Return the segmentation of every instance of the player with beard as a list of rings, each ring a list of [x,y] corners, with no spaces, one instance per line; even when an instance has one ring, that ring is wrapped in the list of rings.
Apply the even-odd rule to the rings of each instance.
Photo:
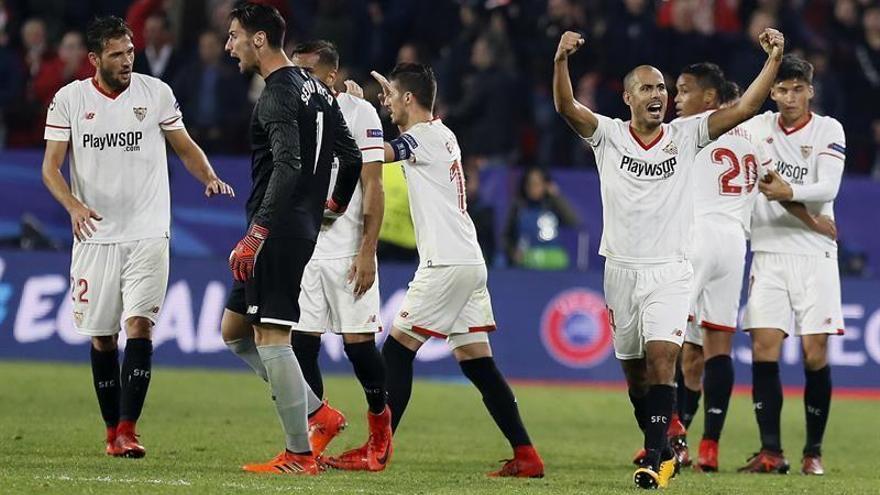
[[[178,105],[170,87],[159,79],[132,72],[134,53],[130,28],[118,16],[96,18],[87,29],[86,38],[89,60],[96,69],[95,77],[70,83],[58,91],[50,105],[45,128],[46,147],[42,170],[44,184],[70,214],[74,237],[70,273],[73,319],[77,332],[91,337],[90,355],[94,386],[106,428],[106,454],[137,458],[147,454],[135,431],[151,378],[152,345],[151,336],[165,297],[169,268],[170,200],[166,142],[170,143],[188,171],[206,186],[205,195],[233,195],[233,189],[218,178],[204,153],[186,132]],[[117,346],[121,319],[127,338],[121,371]],[[70,187],[60,171],[70,147]]]
[[[285,436],[285,450],[267,463],[245,465],[242,469],[252,472],[315,475],[319,470],[308,434],[310,422],[338,419],[338,414],[325,405],[309,420],[308,403],[318,401],[306,383],[290,344],[290,332],[301,316],[298,302],[303,272],[313,253],[323,217],[336,218],[343,214],[356,188],[361,168],[361,154],[329,89],[302,68],[295,67],[282,50],[286,23],[277,10],[264,4],[245,3],[232,10],[226,50],[236,59],[242,72],[257,72],[267,83],[253,111],[251,126],[253,188],[247,203],[248,232],[230,255],[229,262],[235,281],[229,296],[221,324],[221,333],[228,347],[268,383]],[[339,174],[332,194],[327,200],[333,157],[339,159]]]
[[[676,470],[676,458],[667,441],[667,429],[673,412],[675,367],[686,329],[693,273],[689,258],[693,238],[694,216],[693,172],[697,153],[711,142],[754,115],[767,97],[782,58],[784,38],[777,30],[767,29],[760,36],[761,46],[768,55],[764,67],[739,101],[728,108],[717,110],[702,118],[663,124],[668,97],[663,75],[656,68],[644,65],[635,68],[625,76],[623,99],[630,108],[631,118],[628,122],[599,115],[575,100],[568,70],[568,58],[586,42],[580,34],[568,31],[562,35],[554,61],[554,103],[561,116],[594,150],[600,175],[604,227],[599,253],[606,258],[604,290],[614,337],[615,354],[622,364],[637,421],[644,434],[645,459],[633,475],[634,484],[645,489],[665,487]]]
[[[463,373],[481,393],[485,406],[513,449],[515,456],[489,477],[544,477],[544,464],[533,445],[523,424],[514,395],[495,363],[487,334],[496,329],[487,282],[487,271],[473,223],[467,213],[465,179],[461,164],[461,152],[455,134],[433,115],[437,81],[431,68],[423,64],[402,63],[396,66],[388,78],[373,72],[383,91],[381,98],[402,135],[385,144],[384,158],[386,162],[402,161],[407,187],[420,261],[382,351],[387,370],[388,403],[392,414],[392,426],[396,434],[411,395],[413,376],[413,362],[419,348],[431,337],[445,339]]]

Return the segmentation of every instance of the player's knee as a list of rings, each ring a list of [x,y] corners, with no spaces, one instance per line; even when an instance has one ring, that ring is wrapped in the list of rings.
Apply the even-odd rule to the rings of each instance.
[[[117,349],[117,336],[99,336],[91,338],[91,343],[94,348],[98,351],[103,352],[108,352]]]
[[[770,362],[778,361],[783,341],[784,334],[775,330],[762,329],[762,330],[752,330],[752,347],[753,361]]]
[[[348,334],[343,334],[343,342],[346,344],[357,344],[367,342],[375,342],[375,338],[374,334],[370,333],[352,333]]]
[[[453,355],[458,362],[475,359],[488,357],[492,357],[491,348],[488,343],[472,343],[453,349]]]
[[[126,334],[129,339],[139,338],[137,339],[151,339],[151,330],[153,325],[152,321],[147,318],[141,317],[132,317],[125,320]]]
[[[225,309],[221,322],[221,336],[224,342],[234,341],[253,336],[253,330],[251,326],[243,315]]]
[[[819,370],[827,365],[827,347],[826,342],[811,342],[808,340],[804,340],[804,347],[803,351],[804,365],[808,370]]]

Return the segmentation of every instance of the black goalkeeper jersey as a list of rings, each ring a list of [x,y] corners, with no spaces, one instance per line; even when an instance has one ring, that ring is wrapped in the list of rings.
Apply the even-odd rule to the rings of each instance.
[[[359,179],[362,162],[361,153],[347,126],[337,103],[328,88],[303,69],[296,67],[281,67],[265,78],[266,85],[253,111],[251,122],[252,176],[252,190],[246,206],[249,225],[255,223],[269,229],[271,237],[290,237],[317,240],[329,187],[331,169],[334,156],[339,159],[339,173],[333,196],[337,204],[345,207],[349,202]]]

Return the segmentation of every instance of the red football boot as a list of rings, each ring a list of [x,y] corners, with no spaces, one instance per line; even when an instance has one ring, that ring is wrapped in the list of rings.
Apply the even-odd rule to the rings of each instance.
[[[116,445],[116,441],[117,433],[116,434],[117,426],[108,426],[106,429],[106,442],[105,451],[107,455],[112,456],[121,456],[122,452]]]
[[[266,463],[260,464],[247,464],[242,466],[242,470],[250,472],[259,473],[298,475],[317,475],[320,471],[314,455],[308,454],[293,454],[286,449],[271,460]]]
[[[699,447],[699,453],[695,469],[704,472],[718,472],[718,441],[703,438],[701,441]]]
[[[737,472],[746,473],[772,473],[787,474],[790,468],[789,464],[782,454],[782,452],[775,452],[762,449],[761,451],[753,455],[748,461],[746,465],[738,469]]]
[[[311,447],[315,458],[321,457],[328,444],[347,426],[346,420],[343,414],[336,409],[330,406],[328,402],[324,400],[322,405],[308,421],[309,429],[309,438]]]
[[[118,452],[114,455],[130,458],[143,458],[145,455],[145,449],[138,439],[135,422],[125,420],[120,422],[116,430],[115,446]]]
[[[368,413],[369,437],[367,443],[360,447],[345,452],[339,456],[322,459],[322,463],[334,468],[344,470],[360,471],[360,470],[376,472],[384,470],[390,459],[393,450],[392,443],[391,412],[387,405],[381,414]]]
[[[680,465],[686,467],[692,464],[689,454],[688,446],[686,437],[687,433],[686,428],[680,420],[678,414],[673,413],[667,433],[667,437],[669,441],[670,446],[675,453]]]
[[[518,477],[541,478],[544,476],[544,465],[542,460],[533,446],[527,445],[525,446],[519,446],[514,448],[514,458],[506,461],[504,465],[497,471],[487,473],[491,477]]]
[[[819,476],[824,475],[824,469],[820,455],[811,454],[809,455],[805,455],[802,461],[802,466],[801,473],[805,475],[817,475]]]

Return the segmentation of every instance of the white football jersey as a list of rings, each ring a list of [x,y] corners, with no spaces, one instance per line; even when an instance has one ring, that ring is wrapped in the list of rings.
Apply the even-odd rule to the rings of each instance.
[[[411,212],[420,260],[420,267],[433,266],[483,264],[484,260],[476,235],[475,227],[467,211],[465,180],[461,162],[461,152],[455,134],[438,119],[429,122],[419,123],[413,126],[394,141],[404,141],[412,156],[402,162],[403,171],[406,179]]]
[[[751,214],[754,202],[759,192],[757,185],[760,166],[768,164],[769,159],[763,151],[757,138],[752,135],[748,121],[736,127],[706,146],[697,153],[694,168],[694,181],[695,217],[717,222],[731,222],[741,226],[747,235],[749,231]],[[678,119],[672,122],[698,118],[706,118],[712,111],[697,115]]]
[[[363,199],[362,184],[359,183],[352,197],[344,215],[337,219],[327,228],[322,228],[318,235],[317,242],[312,259],[334,259],[350,257],[358,253],[363,233]],[[361,151],[363,163],[384,162],[384,144],[382,127],[378,114],[373,106],[365,100],[341,92],[336,98],[346,123]],[[330,186],[328,193],[328,199],[335,186],[339,164],[335,159],[332,166]]]
[[[96,223],[96,232],[85,243],[116,243],[156,237],[168,237],[170,228],[170,196],[164,131],[183,129],[182,116],[171,88],[159,79],[132,72],[129,87],[117,94],[109,94],[100,89],[94,79],[75,80],[58,91],[49,107],[44,136],[47,141],[70,141],[70,181],[73,195],[104,218]]]
[[[600,176],[603,211],[603,231],[599,253],[610,260],[626,263],[661,263],[686,259],[691,242],[694,220],[693,168],[697,152],[710,142],[707,118],[697,118],[662,124],[660,134],[653,142],[646,144],[641,142],[631,130],[629,122],[598,115],[599,124],[593,135],[585,140],[593,147]]]
[[[817,162],[820,157],[829,157],[833,160],[840,160],[840,173],[842,174],[846,143],[842,125],[832,117],[811,114],[810,120],[799,128],[787,130],[782,127],[778,113],[769,111],[753,119],[753,132],[757,133],[769,155],[777,172],[794,187],[813,184],[819,181]],[[810,229],[794,216],[790,214],[776,201],[769,201],[761,194],[756,202],[752,218],[751,251],[814,255],[830,255],[838,250],[836,241]],[[822,214],[833,218],[833,200],[825,202],[802,201],[811,214]],[[796,196],[792,201],[799,201]]]

